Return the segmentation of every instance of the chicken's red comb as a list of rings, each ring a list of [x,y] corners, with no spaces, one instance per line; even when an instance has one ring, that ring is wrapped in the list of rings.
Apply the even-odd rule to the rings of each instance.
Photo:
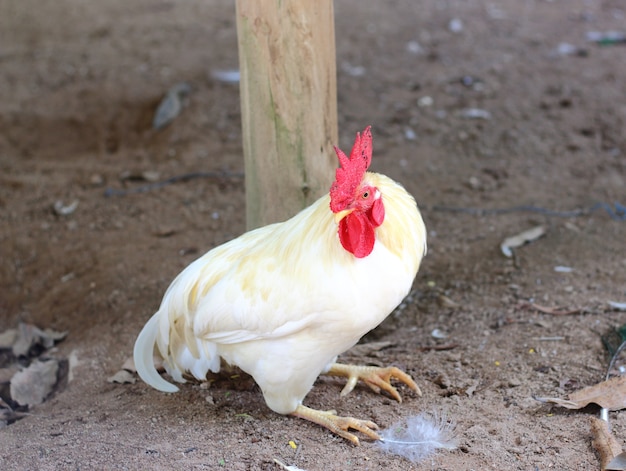
[[[372,142],[371,125],[363,130],[362,134],[357,133],[349,159],[344,152],[335,146],[334,148],[340,163],[340,167],[336,169],[336,177],[330,189],[330,208],[335,213],[344,210],[350,202],[354,199],[355,193],[371,163],[372,155]]]

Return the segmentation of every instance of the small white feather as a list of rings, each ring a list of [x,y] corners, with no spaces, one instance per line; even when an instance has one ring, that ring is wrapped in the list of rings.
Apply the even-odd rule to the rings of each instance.
[[[428,416],[423,413],[415,416],[411,416],[380,433],[381,439],[378,443],[385,452],[402,456],[413,462],[422,461],[439,449],[453,450],[457,447],[453,424],[447,420],[445,416]]]

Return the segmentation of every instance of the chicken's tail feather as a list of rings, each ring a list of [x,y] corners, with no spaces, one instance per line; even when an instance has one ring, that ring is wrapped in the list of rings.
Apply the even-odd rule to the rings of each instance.
[[[143,381],[154,388],[163,392],[178,392],[178,388],[161,377],[155,368],[153,356],[155,344],[158,332],[159,317],[157,312],[146,324],[140,333],[135,343],[134,350],[134,361],[137,372]]]

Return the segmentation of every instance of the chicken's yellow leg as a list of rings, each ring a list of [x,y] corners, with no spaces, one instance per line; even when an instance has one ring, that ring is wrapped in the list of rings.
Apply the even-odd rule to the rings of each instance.
[[[392,378],[396,379],[402,382],[421,396],[421,392],[419,388],[412,378],[397,367],[385,367],[363,366],[334,363],[326,374],[333,376],[347,377],[348,380],[340,395],[345,396],[353,390],[359,379],[365,382],[371,389],[377,393],[384,391],[388,393],[399,402],[403,402],[396,388],[392,386],[390,382]]]
[[[337,416],[335,411],[321,411],[300,405],[291,415],[313,422],[327,428],[336,434],[350,441],[355,445],[359,445],[359,439],[353,434],[347,431],[350,429],[358,430],[374,440],[380,440],[380,436],[374,431],[379,428],[373,421],[361,420],[351,417],[347,417]]]

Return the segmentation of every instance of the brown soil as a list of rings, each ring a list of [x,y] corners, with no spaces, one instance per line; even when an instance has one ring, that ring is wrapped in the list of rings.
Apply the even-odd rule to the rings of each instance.
[[[607,300],[626,301],[626,222],[613,220],[603,210],[571,219],[526,212],[481,215],[443,211],[440,207],[502,208],[531,204],[555,210],[587,209],[597,202],[626,201],[626,50],[623,45],[601,46],[586,42],[585,33],[623,28],[626,11],[619,0],[460,2],[397,0],[385,2],[336,1],[336,18],[341,146],[348,148],[355,132],[372,123],[375,139],[374,168],[403,183],[417,199],[429,229],[429,251],[407,302],[364,341],[385,340],[392,345],[369,356],[350,357],[355,362],[402,366],[417,380],[424,394],[421,399],[402,386],[402,405],[360,386],[347,398],[339,398],[340,380],[321,378],[306,399],[308,405],[373,420],[383,427],[421,411],[444,413],[456,423],[460,447],[416,465],[382,453],[368,440],[356,448],[316,425],[270,412],[257,388],[232,381],[205,388],[188,384],[176,395],[163,394],[141,383],[121,385],[106,382],[130,355],[137,332],[157,307],[169,281],[198,255],[244,231],[244,198],[241,178],[193,179],[143,193],[105,198],[105,188],[137,187],[145,183],[121,179],[124,173],[158,172],[161,179],[192,172],[243,171],[237,85],[217,82],[211,72],[237,68],[234,2],[202,0],[0,1],[0,331],[23,321],[70,332],[53,355],[80,359],[69,384],[25,418],[0,431],[0,469],[279,469],[273,459],[308,470],[598,469],[598,460],[590,444],[589,419],[599,410],[565,411],[536,403],[534,395],[559,396],[603,379],[608,360],[598,334],[624,322],[624,313],[609,308]],[[153,112],[168,87],[182,80],[192,85],[189,103],[173,124],[158,133],[151,130]],[[546,225],[547,235],[506,258],[498,250],[502,239],[538,224]],[[575,315],[555,316],[524,307],[529,300],[545,306],[580,309]],[[612,428],[621,444],[626,437],[626,417],[612,413]],[[477,107],[491,112],[490,120],[462,118],[460,110]],[[51,209],[57,200],[67,204],[78,201],[76,212],[60,217]],[[562,41],[581,48],[578,54],[559,57],[553,53]],[[454,17],[462,20],[462,31],[453,33],[448,24]],[[448,334],[442,341],[430,335],[435,328]],[[554,266],[572,266],[572,273],[555,272]],[[424,349],[436,345],[452,346],[449,350]]]

